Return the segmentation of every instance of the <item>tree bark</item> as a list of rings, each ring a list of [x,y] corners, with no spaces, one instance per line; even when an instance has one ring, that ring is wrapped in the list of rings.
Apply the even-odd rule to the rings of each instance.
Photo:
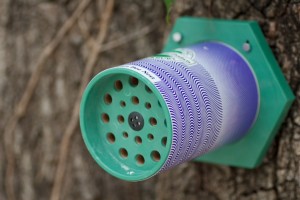
[[[297,97],[288,116],[271,146],[261,166],[253,170],[191,162],[186,163],[146,181],[135,183],[125,182],[112,177],[99,167],[89,154],[83,142],[78,124],[70,140],[66,161],[66,169],[58,196],[62,199],[202,199],[210,200],[245,199],[300,199],[300,33],[300,2],[296,0],[243,0],[239,1],[219,0],[176,0],[171,11],[171,25],[165,22],[166,12],[162,1],[116,0],[105,40],[93,71],[93,75],[107,68],[152,55],[160,51],[173,23],[177,17],[184,15],[213,18],[254,20],[258,21],[289,83]],[[0,0],[0,117],[0,133],[1,137],[0,146],[0,199],[50,199],[53,195],[53,189],[59,161],[61,144],[66,127],[69,122],[79,90],[83,73],[98,33],[101,29],[99,25],[107,0],[91,1],[66,34],[59,39],[59,43],[52,53],[47,52],[49,45],[57,36],[59,30],[72,15],[82,1],[56,0],[47,1],[33,0]],[[23,114],[17,115],[16,108],[25,91],[31,75],[36,72],[37,63],[46,49],[37,85]],[[4,134],[13,115],[19,116],[16,125],[11,134]]]

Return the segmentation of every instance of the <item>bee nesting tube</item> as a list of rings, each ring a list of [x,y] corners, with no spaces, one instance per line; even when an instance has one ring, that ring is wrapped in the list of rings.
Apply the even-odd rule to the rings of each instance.
[[[195,158],[226,144],[236,141],[243,137],[255,122],[259,108],[259,92],[255,76],[246,60],[232,48],[219,42],[203,42],[185,48],[181,48],[103,71],[93,78],[84,92],[80,112],[80,123],[84,141],[91,155],[102,168],[114,176],[129,181],[140,181],[151,177],[156,174],[169,169],[177,165]]]

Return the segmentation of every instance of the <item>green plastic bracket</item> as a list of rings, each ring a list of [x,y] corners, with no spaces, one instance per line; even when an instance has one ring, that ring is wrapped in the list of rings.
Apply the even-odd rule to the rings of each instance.
[[[279,66],[271,50],[268,45],[258,24],[254,21],[237,21],[194,18],[190,17],[182,17],[177,20],[165,46],[163,51],[169,51],[181,47],[204,41],[218,41],[227,44],[232,47],[242,55],[250,64],[256,76],[258,82],[260,94],[260,110],[256,122],[244,138],[234,143],[222,147],[214,151],[195,159],[197,161],[247,168],[254,168],[260,164],[274,137],[278,131],[287,114],[292,103],[295,98],[281,71]]]

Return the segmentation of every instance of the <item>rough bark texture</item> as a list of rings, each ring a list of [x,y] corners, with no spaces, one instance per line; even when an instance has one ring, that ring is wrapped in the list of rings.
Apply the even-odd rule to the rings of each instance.
[[[72,112],[86,62],[91,54],[93,42],[99,30],[99,21],[106,3],[104,0],[93,0],[66,36],[60,42],[53,54],[47,57],[38,84],[28,105],[25,115],[21,117],[11,135],[4,135],[4,131],[25,89],[30,76],[35,70],[36,63],[42,51],[55,36],[60,28],[71,15],[81,1],[77,0],[0,0],[0,7],[0,136],[0,199],[10,199],[9,191],[13,191],[15,199],[50,199],[60,154],[60,145]],[[289,114],[261,166],[253,170],[248,170],[198,163],[187,163],[147,181],[139,183],[130,183],[118,180],[105,173],[92,159],[83,143],[78,125],[71,138],[62,185],[59,193],[60,199],[211,199],[300,199],[300,33],[300,3],[296,0],[241,0],[237,1],[223,0],[177,0],[172,9],[171,24],[178,16],[185,15],[215,18],[258,20],[285,75],[297,98]],[[135,36],[129,41],[118,45],[99,54],[94,70],[94,74],[106,68],[138,59],[159,52],[163,45],[164,39],[171,28],[165,22],[165,10],[162,1],[119,0],[115,2],[107,36],[104,42],[119,41],[118,38],[140,31],[145,27],[150,26],[150,33],[141,32],[140,38]],[[9,164],[9,156],[13,157],[13,164]],[[7,175],[8,169],[14,169],[12,174]],[[7,154],[9,145],[13,154]]]

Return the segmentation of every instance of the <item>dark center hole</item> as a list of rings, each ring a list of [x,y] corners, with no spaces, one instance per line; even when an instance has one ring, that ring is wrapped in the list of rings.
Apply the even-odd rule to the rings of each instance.
[[[144,126],[144,121],[143,117],[140,113],[136,112],[133,112],[129,114],[128,118],[128,122],[131,128],[136,131],[140,131]]]

